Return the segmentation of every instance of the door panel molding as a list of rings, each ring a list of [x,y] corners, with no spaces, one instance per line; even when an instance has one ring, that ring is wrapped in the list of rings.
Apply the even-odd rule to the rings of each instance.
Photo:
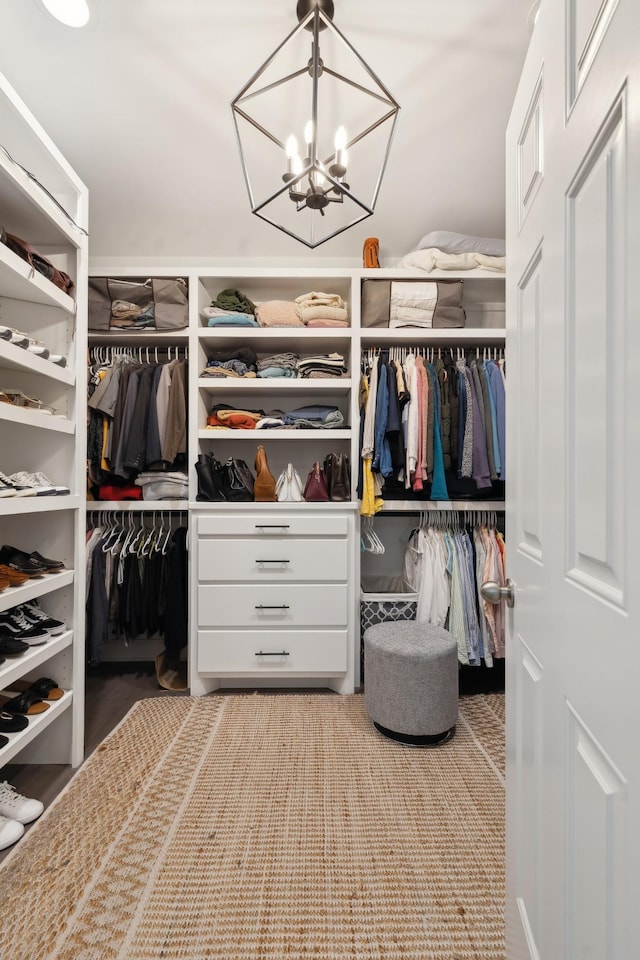
[[[624,88],[616,98],[579,167],[566,194],[566,349],[565,353],[566,415],[566,571],[569,579],[593,594],[620,607],[624,607],[626,574],[625,561],[624,480],[626,467],[625,428],[626,381],[624,347],[626,270],[625,253],[627,191],[625,162],[626,142],[626,92]]]
[[[566,118],[568,119],[599,49],[619,1],[614,0],[566,0]]]
[[[625,777],[569,701],[565,699],[565,889],[567,893],[565,916],[565,957],[570,958],[591,956],[609,960],[621,960],[630,956],[626,935],[627,893],[625,852],[628,844],[628,786]],[[590,905],[589,912],[584,910],[585,903]]]
[[[516,144],[517,221],[517,229],[519,233],[533,205],[544,178],[543,108],[543,68],[541,68],[533,89],[526,111],[521,131]]]
[[[517,411],[518,427],[526,441],[520,445],[517,465],[518,473],[518,487],[522,494],[518,501],[518,551],[538,563],[542,564],[542,498],[541,494],[543,462],[540,417],[542,397],[541,375],[542,288],[543,246],[540,242],[517,285],[517,377],[521,387],[520,394],[525,400]]]

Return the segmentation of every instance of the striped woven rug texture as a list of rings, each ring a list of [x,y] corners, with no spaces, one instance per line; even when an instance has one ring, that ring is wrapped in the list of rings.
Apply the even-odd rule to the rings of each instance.
[[[400,745],[379,735],[367,717],[362,694],[256,694],[142,699],[86,763],[0,867],[0,956],[14,960],[238,960],[310,958],[384,960],[504,960],[504,698],[500,693],[461,698],[456,735],[450,743],[433,749]]]

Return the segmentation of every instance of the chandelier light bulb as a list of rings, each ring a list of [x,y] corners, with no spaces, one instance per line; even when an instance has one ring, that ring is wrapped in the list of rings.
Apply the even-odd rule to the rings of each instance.
[[[344,126],[340,126],[337,130],[335,135],[334,142],[336,153],[346,147],[347,139],[347,135],[346,130]]]
[[[296,137],[294,135],[290,135],[286,142],[286,155],[288,159],[294,158],[298,153],[298,146]]]
[[[304,136],[305,142],[308,147],[312,144],[314,135],[314,127],[313,123],[310,119],[305,125]]]
[[[52,16],[67,26],[79,28],[85,26],[88,22],[90,18],[90,11],[86,0],[42,0],[43,5]]]

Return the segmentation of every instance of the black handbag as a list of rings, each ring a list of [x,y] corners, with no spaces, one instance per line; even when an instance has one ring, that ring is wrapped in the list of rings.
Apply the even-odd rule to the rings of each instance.
[[[195,466],[198,482],[198,488],[197,501],[219,502],[227,500],[227,483],[225,466],[221,463],[211,454],[200,454]]]
[[[323,465],[324,471],[326,477],[329,496],[330,501],[351,501],[351,488],[349,459],[347,455],[342,453],[330,453],[325,457]]]
[[[254,477],[245,461],[238,458],[229,458],[224,465],[225,477],[225,487],[226,499],[232,502],[254,501]]]

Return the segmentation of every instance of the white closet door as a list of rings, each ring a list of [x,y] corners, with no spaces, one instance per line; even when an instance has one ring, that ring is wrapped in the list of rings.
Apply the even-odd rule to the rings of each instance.
[[[640,444],[637,393],[640,371],[640,60],[638,53],[640,13],[636,0],[543,0],[508,130],[507,340],[510,392],[508,416],[508,571],[516,586],[507,657],[508,759],[507,829],[508,833],[507,930],[509,960],[528,958],[626,960],[640,955],[640,754],[637,743],[639,708],[640,579],[638,471]]]

